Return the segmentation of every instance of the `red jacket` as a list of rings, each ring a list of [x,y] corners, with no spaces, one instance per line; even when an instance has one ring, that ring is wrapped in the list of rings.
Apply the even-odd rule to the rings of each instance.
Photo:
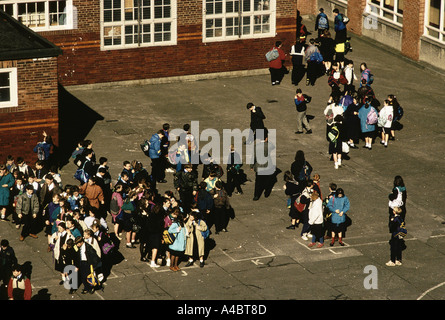
[[[32,293],[32,289],[30,280],[26,277],[22,275],[23,280],[20,281],[24,281],[24,300],[31,300]],[[13,288],[15,280],[13,277],[11,277],[8,286],[8,298],[12,299],[13,297]]]
[[[279,57],[276,59],[269,62],[269,67],[272,68],[277,69],[281,69],[283,65],[283,61],[285,60],[285,55],[284,51],[280,48],[277,48],[279,53]],[[271,49],[275,48],[277,47],[274,47]]]

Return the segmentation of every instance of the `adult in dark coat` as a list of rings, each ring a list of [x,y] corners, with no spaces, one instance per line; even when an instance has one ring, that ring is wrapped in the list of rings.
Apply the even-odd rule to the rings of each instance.
[[[262,111],[261,107],[256,106],[251,102],[249,102],[246,107],[250,112],[251,118],[250,123],[250,127],[251,131],[247,140],[246,143],[250,144],[251,143],[256,139],[257,130],[260,129],[265,129],[264,120],[266,118],[263,112]]]

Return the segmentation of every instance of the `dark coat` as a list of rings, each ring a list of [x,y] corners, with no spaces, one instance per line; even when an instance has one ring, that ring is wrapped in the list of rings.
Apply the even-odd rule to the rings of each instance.
[[[251,117],[250,128],[253,130],[260,129],[264,129],[264,124],[263,120],[266,118],[260,107],[255,106],[255,112],[251,111]]]

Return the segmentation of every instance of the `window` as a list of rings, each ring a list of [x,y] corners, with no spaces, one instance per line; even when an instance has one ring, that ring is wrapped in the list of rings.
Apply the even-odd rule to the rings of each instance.
[[[426,0],[425,24],[425,28],[424,35],[428,37],[433,39],[438,40],[443,43],[445,43],[445,23],[444,19],[445,13],[445,0]]]
[[[367,12],[372,15],[380,18],[383,20],[391,22],[401,27],[403,23],[403,16],[404,0],[367,0]]]
[[[18,107],[17,79],[17,68],[6,68],[4,69],[0,69],[0,108],[9,107]]]
[[[145,46],[164,45],[176,44],[176,0],[102,0],[102,26],[101,30],[102,34],[102,49],[113,49],[132,48]]]
[[[73,29],[74,11],[72,4],[72,0],[38,0],[34,1],[24,0],[16,0],[14,1],[6,0],[0,2],[0,9],[1,9],[28,27],[36,31],[45,31],[67,29]]]
[[[241,38],[270,37],[275,35],[275,14],[276,0],[203,0],[205,9],[203,14],[204,32],[203,37],[205,41],[234,40]]]

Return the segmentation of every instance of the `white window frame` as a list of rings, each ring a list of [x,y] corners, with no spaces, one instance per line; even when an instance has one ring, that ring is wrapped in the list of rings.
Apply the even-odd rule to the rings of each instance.
[[[434,27],[429,25],[430,5],[430,0],[425,0],[425,7],[424,32],[424,36],[435,41],[445,44],[445,29],[444,31],[445,25],[445,0],[440,0],[440,6],[439,11],[441,14],[439,22],[439,28]],[[439,37],[435,37],[429,34],[429,31],[437,32]]]
[[[398,4],[399,0],[394,0],[394,10],[390,10],[390,9],[384,7],[384,4],[386,0],[377,0],[380,4],[378,5],[374,3],[370,0],[367,0],[366,12],[371,15],[388,22],[392,23],[397,26],[402,27],[404,23],[397,20],[401,18],[403,22],[403,13],[402,14],[397,12]],[[384,16],[385,13],[391,15],[392,15],[392,19],[387,18],[389,17]]]
[[[18,105],[18,95],[17,74],[17,68],[0,68],[0,73],[9,73],[9,77],[10,81],[9,85],[10,91],[10,100],[8,101],[0,101],[0,108],[15,107],[19,106]]]
[[[154,9],[155,11],[155,0],[151,0],[150,5],[150,19],[142,19],[125,21],[125,0],[121,0],[121,7],[120,9],[121,21],[105,22],[105,17],[104,0],[100,0],[100,26],[101,48],[102,51],[127,49],[133,48],[158,46],[175,45],[177,44],[177,0],[170,0],[170,18],[155,18]],[[125,26],[137,26],[141,26],[141,35],[150,33],[150,42],[143,42],[127,44],[125,42]],[[161,24],[162,28],[166,24],[164,23],[170,23],[170,40],[162,41],[155,41],[155,24]],[[110,45],[105,45],[105,28],[112,28],[117,31],[117,36],[120,37],[120,44]],[[150,25],[150,32],[143,32],[143,26],[147,26]]]
[[[65,21],[65,25],[50,25],[50,16],[52,15],[50,12],[50,2],[58,2],[64,0],[2,0],[0,3],[0,9],[3,9],[3,5],[12,5],[13,11],[12,15],[16,20],[21,21],[24,25],[37,32],[45,31],[62,30],[66,30],[73,29],[75,17],[75,9],[73,6],[73,0],[66,0]],[[38,3],[43,3],[44,8],[44,12],[36,14],[29,14],[30,19],[41,19],[46,23],[42,26],[34,26],[33,24],[23,20],[19,14],[19,4],[36,4]]]
[[[276,33],[276,0],[269,0],[269,10],[255,10],[254,4],[254,0],[250,0],[250,11],[234,12],[226,12],[226,1],[234,2],[231,0],[222,0],[222,13],[214,14],[207,14],[206,9],[206,0],[203,0],[203,9],[202,32],[203,42],[209,42],[228,41],[242,39],[265,38],[274,37]],[[222,19],[221,33],[219,36],[207,37],[207,20],[211,19]],[[255,20],[258,16],[262,17],[264,15],[269,15],[269,31],[266,33],[255,33],[254,28]],[[227,35],[226,19],[239,17],[239,22],[238,26],[239,30],[238,34],[231,35]],[[242,23],[243,18],[250,18],[250,30],[248,34],[243,34],[242,29],[243,28]],[[243,0],[240,0],[239,8],[242,8]]]

